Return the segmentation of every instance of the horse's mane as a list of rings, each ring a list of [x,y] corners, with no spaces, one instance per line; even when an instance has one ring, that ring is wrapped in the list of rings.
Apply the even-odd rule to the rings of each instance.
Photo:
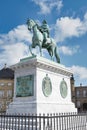
[[[40,27],[38,24],[38,23],[35,22],[37,26],[38,30]]]
[[[38,25],[38,23],[36,23],[38,31],[39,30],[42,34],[41,26]]]

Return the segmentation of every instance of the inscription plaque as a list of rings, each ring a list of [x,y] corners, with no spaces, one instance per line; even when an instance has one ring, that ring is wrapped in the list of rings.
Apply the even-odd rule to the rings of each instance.
[[[33,96],[34,84],[34,75],[26,75],[28,76],[17,77],[16,82],[16,97],[22,97]]]

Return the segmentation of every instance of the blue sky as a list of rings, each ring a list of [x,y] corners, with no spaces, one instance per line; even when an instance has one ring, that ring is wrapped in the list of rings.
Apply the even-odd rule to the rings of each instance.
[[[32,35],[28,30],[26,24],[27,18],[31,18],[37,21],[39,24],[42,23],[43,19],[47,19],[46,20],[50,28],[50,36],[54,38],[58,46],[59,56],[60,54],[61,63],[68,67],[73,71],[75,79],[75,85],[78,86],[81,82],[83,85],[87,85],[87,33],[87,0],[75,0],[77,1],[71,0],[0,0],[0,68],[4,68],[3,67],[6,62],[8,67],[9,66],[18,62],[19,62],[20,59],[24,57],[29,56],[29,51],[28,47],[30,43],[31,45],[32,39]],[[50,58],[46,51],[44,51],[44,56],[46,56]],[[38,47],[37,49],[33,51],[38,51]]]

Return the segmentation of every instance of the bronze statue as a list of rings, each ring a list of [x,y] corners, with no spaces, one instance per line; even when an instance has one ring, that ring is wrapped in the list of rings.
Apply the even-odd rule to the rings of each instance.
[[[39,46],[40,54],[42,57],[42,48],[46,48],[48,50],[49,54],[50,55],[52,60],[54,60],[54,57],[56,57],[56,61],[59,63],[60,63],[60,59],[57,52],[57,47],[55,42],[53,38],[50,38],[49,33],[49,28],[46,21],[44,20],[42,24],[42,26],[39,26],[34,20],[30,19],[27,20],[28,30],[33,30],[32,45],[29,46],[30,51],[33,56],[34,54],[32,52],[32,48],[36,48],[34,47]]]

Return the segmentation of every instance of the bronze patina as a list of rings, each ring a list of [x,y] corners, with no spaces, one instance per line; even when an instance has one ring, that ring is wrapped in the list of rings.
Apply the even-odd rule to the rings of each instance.
[[[40,54],[41,57],[42,55],[42,50],[43,48],[47,49],[48,52],[51,57],[51,58],[53,61],[55,57],[58,64],[59,62],[60,64],[60,59],[58,55],[57,46],[54,40],[54,39],[49,36],[49,27],[46,21],[47,20],[43,20],[42,25],[40,26],[36,23],[37,22],[31,19],[28,19],[27,22],[28,29],[29,31],[33,30],[32,44],[29,46],[30,51],[33,56],[35,54],[32,52],[32,48],[36,48],[34,47],[39,46]]]

